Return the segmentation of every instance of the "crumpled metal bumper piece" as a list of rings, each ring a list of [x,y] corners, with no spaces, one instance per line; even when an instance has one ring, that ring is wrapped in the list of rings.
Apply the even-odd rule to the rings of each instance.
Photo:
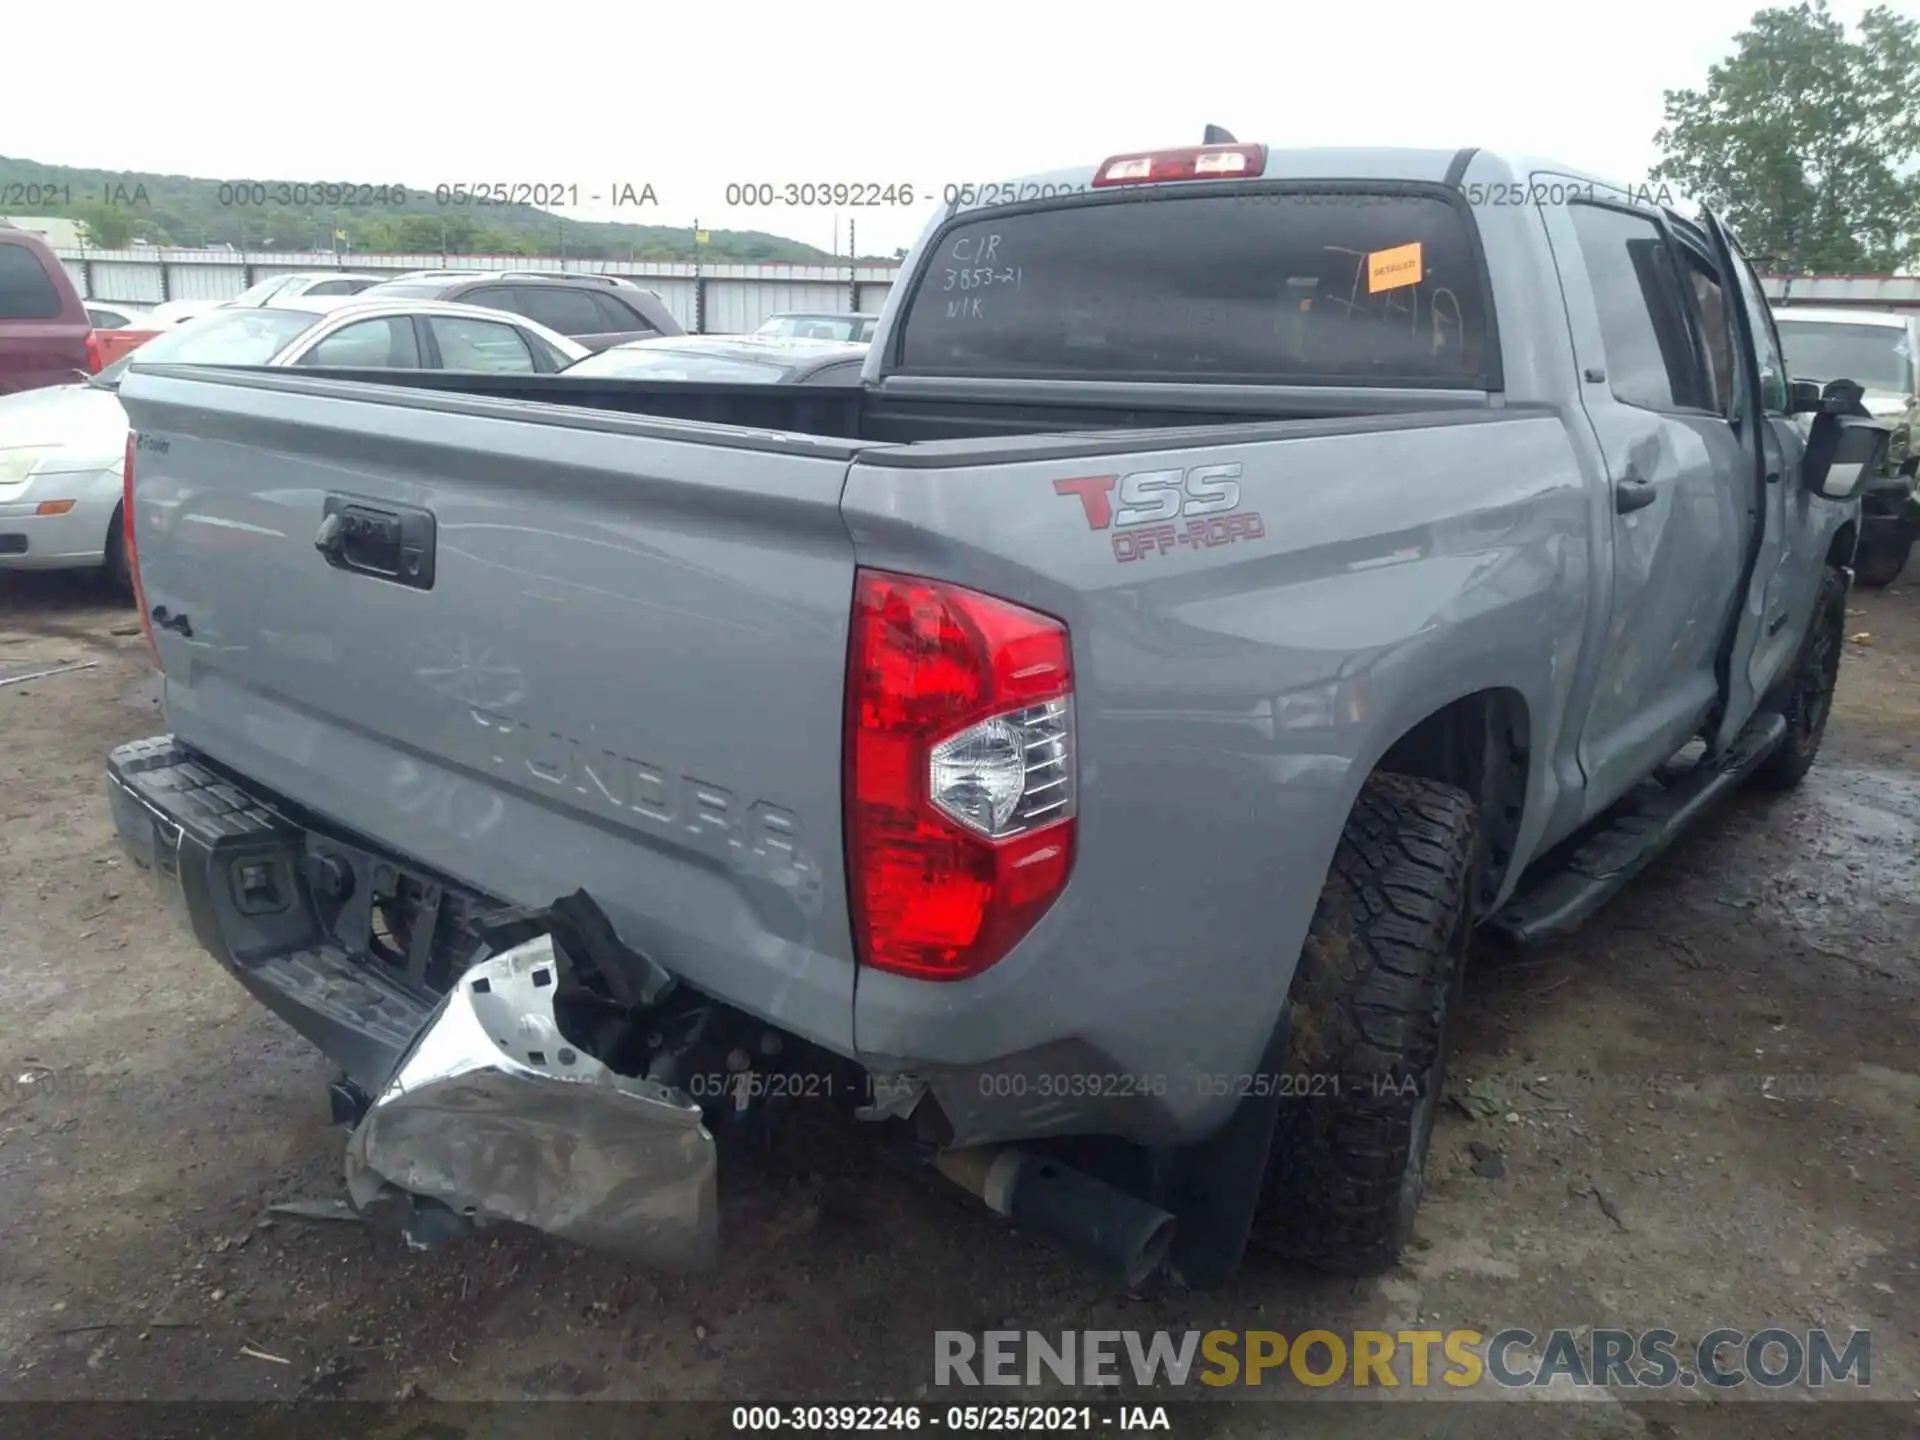
[[[545,935],[479,961],[457,982],[421,1030],[351,1135],[347,1152],[347,1185],[357,1208],[369,1203],[385,1183],[438,1200],[474,1221],[503,1220],[529,1225],[583,1245],[618,1252],[662,1269],[695,1269],[711,1263],[717,1250],[716,1151],[699,1109],[685,1094],[648,1080],[619,1076],[562,1037],[552,1007],[560,976],[552,938]]]

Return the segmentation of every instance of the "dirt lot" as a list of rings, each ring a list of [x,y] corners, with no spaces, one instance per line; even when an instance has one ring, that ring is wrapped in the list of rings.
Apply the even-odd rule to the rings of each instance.
[[[1872,1328],[1872,1395],[1901,1405],[1769,1405],[1765,1419],[1802,1435],[1912,1433],[1920,1417],[1920,959],[1920,584],[1857,596],[1841,693],[1821,766],[1793,797],[1736,799],[1571,943],[1474,973],[1453,1084],[1470,1103],[1445,1109],[1415,1255],[1397,1274],[1355,1285],[1255,1262],[1226,1294],[1122,1296],[1056,1253],[1000,1228],[935,1178],[894,1171],[856,1142],[731,1177],[724,1196],[727,1256],[717,1273],[691,1280],[657,1277],[527,1235],[409,1253],[353,1224],[262,1219],[270,1202],[338,1195],[343,1135],[327,1123],[324,1062],[202,956],[117,855],[99,774],[108,747],[162,728],[134,615],[81,584],[0,578],[0,678],[54,663],[93,661],[93,668],[0,689],[0,1391],[11,1398],[376,1399],[897,1400],[929,1395],[935,1328],[1259,1328],[1670,1326],[1686,1340],[1719,1326]],[[1749,1390],[1735,1400],[1655,1406],[1622,1391],[1589,1404],[1381,1409],[1372,1402],[1213,1412],[1179,1432],[1316,1434],[1659,1435],[1758,1433]]]

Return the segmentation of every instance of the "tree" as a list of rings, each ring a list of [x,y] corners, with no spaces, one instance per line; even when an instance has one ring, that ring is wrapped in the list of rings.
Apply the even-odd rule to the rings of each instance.
[[[1654,137],[1664,156],[1651,177],[1674,182],[1729,221],[1750,253],[1771,258],[1772,268],[1795,273],[1897,273],[1920,261],[1920,22],[1879,4],[1865,12],[1854,39],[1823,0],[1805,0],[1797,5],[1760,11],[1735,39],[1735,53],[1710,69],[1705,88],[1665,91],[1665,124]]]
[[[88,245],[95,248],[116,250],[126,248],[134,237],[141,219],[135,212],[125,207],[89,201],[73,205],[73,217],[83,230]]]

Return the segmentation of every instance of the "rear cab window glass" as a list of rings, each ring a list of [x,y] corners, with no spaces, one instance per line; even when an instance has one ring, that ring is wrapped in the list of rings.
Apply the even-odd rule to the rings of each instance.
[[[1697,362],[1677,268],[1664,232],[1651,217],[1613,208],[1581,203],[1569,207],[1600,323],[1610,391],[1622,403],[1651,409],[1712,408],[1707,376]]]
[[[56,320],[62,315],[62,298],[34,252],[22,245],[0,243],[0,320]]]
[[[1487,388],[1498,370],[1489,305],[1471,217],[1456,199],[1409,190],[1360,187],[1202,195],[1167,192],[966,218],[942,234],[906,308],[896,368],[907,373],[1047,378]]]

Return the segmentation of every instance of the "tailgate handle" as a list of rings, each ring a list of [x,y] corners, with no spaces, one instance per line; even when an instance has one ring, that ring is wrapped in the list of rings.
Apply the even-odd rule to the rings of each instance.
[[[345,494],[329,494],[324,501],[322,522],[315,536],[315,547],[333,567],[419,589],[431,589],[434,581],[436,522],[431,512],[417,507],[376,503]]]

